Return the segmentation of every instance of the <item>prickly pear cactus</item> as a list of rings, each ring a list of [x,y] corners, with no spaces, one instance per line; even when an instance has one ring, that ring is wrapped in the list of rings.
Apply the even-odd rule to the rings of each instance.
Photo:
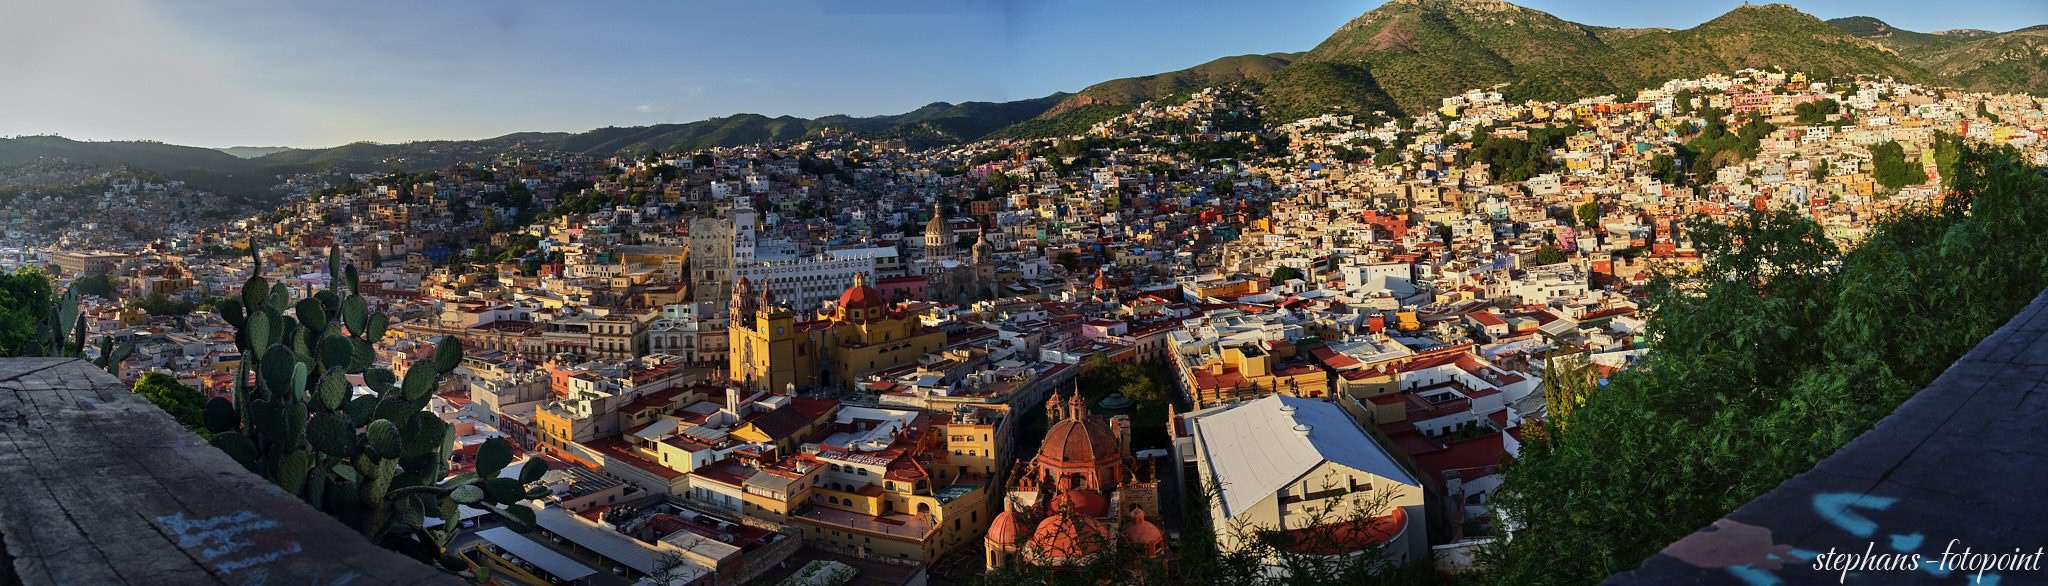
[[[438,417],[425,411],[437,380],[457,368],[463,353],[456,339],[442,338],[431,360],[410,365],[402,380],[387,369],[373,367],[373,346],[384,337],[389,320],[372,312],[358,292],[358,276],[353,266],[343,268],[336,250],[330,250],[330,287],[292,303],[285,284],[271,285],[261,276],[260,262],[238,297],[218,304],[219,314],[237,329],[236,342],[244,358],[237,372],[233,402],[215,397],[204,406],[204,424],[214,434],[210,442],[253,472],[272,480],[278,487],[331,514],[381,545],[476,580],[484,570],[445,550],[459,529],[458,505],[492,510],[516,530],[530,530],[536,518],[524,501],[546,495],[545,487],[527,488],[547,471],[546,462],[532,458],[513,478],[499,479],[513,455],[508,442],[490,438],[476,453],[476,472],[450,476],[448,466],[455,432]],[[440,527],[425,527],[427,517],[440,518]],[[358,375],[364,385],[351,385],[348,376]]]
[[[85,358],[87,321],[80,318],[79,295],[74,287],[67,287],[63,295],[50,306],[38,325],[37,346],[44,357],[59,357]],[[98,346],[98,356],[91,361],[97,366],[118,377],[120,365],[134,349],[131,344],[115,344],[112,336],[103,336]]]

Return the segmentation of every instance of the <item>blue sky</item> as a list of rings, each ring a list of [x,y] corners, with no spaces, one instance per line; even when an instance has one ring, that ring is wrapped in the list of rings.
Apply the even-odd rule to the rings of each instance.
[[[585,2],[504,1],[0,0],[0,118],[0,136],[51,133],[84,139],[146,139],[205,146],[257,145],[328,146],[358,140],[478,138],[529,130],[561,131],[687,121],[742,112],[807,116],[897,114],[933,101],[1010,100],[1076,90],[1098,81],[1183,68],[1224,55],[1307,50],[1348,19],[1379,5],[1378,1],[1290,0],[1239,3],[1209,0],[1075,1],[920,0],[903,2],[806,0]],[[2048,3],[2037,0],[1954,0],[1938,3],[1902,0],[1813,0],[1793,5],[1822,18],[1867,14],[1913,31],[1971,28],[2006,30],[2048,22]],[[1582,24],[1687,28],[1741,5],[1735,1],[1529,0],[1520,3]]]

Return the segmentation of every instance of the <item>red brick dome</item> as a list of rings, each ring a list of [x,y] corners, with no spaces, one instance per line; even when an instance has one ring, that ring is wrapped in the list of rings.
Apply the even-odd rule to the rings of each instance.
[[[1085,416],[1063,420],[1051,426],[1039,450],[1037,461],[1041,464],[1063,469],[1084,468],[1094,468],[1104,464],[1119,461],[1121,457],[1119,443],[1108,426],[1098,418]]]
[[[1005,510],[994,518],[987,532],[986,537],[989,542],[1008,547],[1013,547],[1019,544],[1023,537],[1023,531],[1017,516],[1014,512]]]
[[[1102,517],[1108,513],[1109,503],[1105,497],[1093,490],[1083,488],[1063,492],[1059,494],[1054,502],[1054,510],[1070,510],[1075,513],[1091,517]]]
[[[861,273],[856,273],[851,286],[842,292],[837,301],[837,305],[844,310],[850,312],[874,308],[887,308],[889,303],[885,294],[867,285],[865,275]]]
[[[1036,559],[1037,563],[1051,565],[1072,565],[1090,560],[1110,545],[1113,534],[1094,519],[1070,513],[1052,515],[1039,523],[1032,536],[1029,554]]]
[[[1125,540],[1151,556],[1164,552],[1165,538],[1163,531],[1156,525],[1146,519],[1142,509],[1133,512],[1133,519],[1125,526],[1123,534]]]

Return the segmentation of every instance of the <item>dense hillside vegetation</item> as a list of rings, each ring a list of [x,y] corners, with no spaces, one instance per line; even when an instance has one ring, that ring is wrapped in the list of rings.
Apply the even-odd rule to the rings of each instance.
[[[1876,42],[1897,52],[1899,57],[1960,86],[1985,91],[2025,92],[2037,95],[2048,95],[2048,26],[2035,26],[2004,33],[1970,30],[1924,33],[1897,29],[1878,19],[1867,17],[1851,17],[1826,21],[1831,25],[1850,34]]]
[[[1175,94],[1185,94],[1204,88],[1232,82],[1263,79],[1295,60],[1299,53],[1274,53],[1263,55],[1243,55],[1220,58],[1186,69],[1146,76],[1118,79],[1097,83],[1063,99],[1042,115],[1048,119],[1090,106],[1126,106]]]
[[[1943,210],[1911,210],[1879,225],[1868,240],[1847,253],[1837,250],[1813,221],[1791,210],[1757,213],[1731,224],[1698,223],[1690,231],[1706,264],[1694,274],[1661,277],[1652,287],[1648,328],[1655,351],[1599,388],[1574,394],[1580,405],[1554,417],[1525,443],[1493,501],[1518,525],[1513,537],[1486,550],[1481,582],[1505,584],[1586,584],[1636,566],[1644,558],[1808,468],[1869,428],[2048,287],[2048,238],[2037,228],[2048,221],[2048,179],[2009,150],[1972,150],[1943,139],[1943,175],[1954,190]]]
[[[1494,0],[1395,0],[1346,24],[1290,67],[1320,62],[1351,64],[1368,73],[1384,91],[1384,96],[1328,95],[1322,101],[1390,99],[1409,114],[1433,109],[1444,97],[1472,89],[1499,88],[1511,99],[1567,100],[1603,94],[1628,94],[1674,77],[1691,77],[1749,67],[1774,67],[1827,75],[1860,73],[1890,75],[1909,80],[1928,80],[1931,75],[1878,46],[1783,5],[1745,6],[1690,30],[1608,29],[1572,23],[1542,12]],[[1291,92],[1287,82],[1276,81],[1269,88]]]

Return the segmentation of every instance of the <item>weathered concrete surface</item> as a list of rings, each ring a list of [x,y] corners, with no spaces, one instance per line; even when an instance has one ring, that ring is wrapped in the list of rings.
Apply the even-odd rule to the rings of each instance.
[[[11,490],[0,502],[0,532],[13,575],[4,581],[36,585],[117,584],[398,584],[459,582],[438,570],[373,545],[352,530],[246,470],[90,363],[68,359],[0,359],[0,474]]]
[[[1787,481],[1713,524],[1672,544],[1634,570],[1609,577],[1609,584],[1684,584],[1949,583],[2048,584],[2048,556],[2037,555],[2048,542],[2048,382],[2048,293],[2043,294],[1888,417],[1810,470]],[[1921,556],[1905,569],[1864,569],[1844,573],[1830,550],[1876,561],[1876,555]],[[1967,547],[1972,554],[2003,554],[2019,568],[1979,572],[1962,566],[1959,555]]]

